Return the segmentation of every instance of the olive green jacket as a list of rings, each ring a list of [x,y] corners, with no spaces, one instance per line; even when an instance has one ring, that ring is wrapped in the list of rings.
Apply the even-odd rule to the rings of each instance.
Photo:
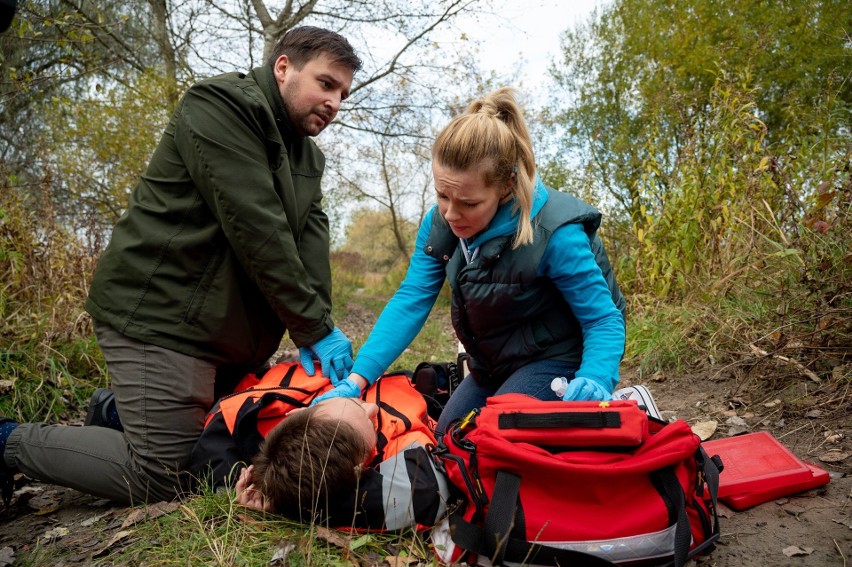
[[[291,129],[271,67],[262,67],[245,74],[232,72],[197,83],[181,100],[124,212],[96,269],[86,305],[87,312],[131,338],[215,362],[249,364],[266,361],[278,347],[286,329],[297,346],[307,346],[326,336],[334,327],[331,317],[331,287],[328,220],[321,208],[321,178],[325,163],[324,156],[311,139],[298,137]]]

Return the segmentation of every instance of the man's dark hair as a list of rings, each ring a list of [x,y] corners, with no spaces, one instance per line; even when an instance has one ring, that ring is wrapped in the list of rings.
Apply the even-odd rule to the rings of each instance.
[[[287,55],[290,61],[297,69],[301,69],[306,63],[315,58],[321,53],[326,53],[332,61],[350,67],[353,73],[361,69],[362,62],[346,38],[335,32],[321,28],[309,26],[301,26],[290,30],[279,40],[268,60],[268,64],[272,66],[281,55]]]
[[[316,413],[322,406],[314,406],[292,414],[270,431],[254,460],[253,481],[272,511],[305,521],[311,521],[324,516],[328,509],[354,490],[359,480],[362,465],[373,449],[351,424]]]

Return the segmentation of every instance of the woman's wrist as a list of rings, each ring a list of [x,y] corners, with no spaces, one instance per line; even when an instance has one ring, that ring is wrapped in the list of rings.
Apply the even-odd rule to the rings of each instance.
[[[365,388],[369,385],[369,381],[365,378],[359,374],[351,373],[349,377],[360,389],[363,392]]]

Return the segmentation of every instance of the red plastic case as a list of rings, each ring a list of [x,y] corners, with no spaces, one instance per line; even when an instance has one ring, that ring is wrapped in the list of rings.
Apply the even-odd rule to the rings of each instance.
[[[735,510],[741,510],[777,498],[826,484],[829,480],[829,474],[819,467],[802,461],[768,432],[757,432],[721,439],[704,442],[703,447],[709,455],[720,455],[724,468],[720,476],[719,498]]]
[[[805,481],[787,486],[780,486],[772,490],[761,492],[753,492],[730,495],[720,499],[733,510],[741,511],[759,504],[799,492],[818,487],[828,483],[831,480],[828,472],[813,464],[805,462],[812,474],[811,478]]]

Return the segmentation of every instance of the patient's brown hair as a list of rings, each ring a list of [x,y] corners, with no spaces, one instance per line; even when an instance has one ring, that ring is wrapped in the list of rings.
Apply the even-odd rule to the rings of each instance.
[[[354,490],[358,482],[362,465],[373,449],[349,423],[316,412],[319,405],[291,414],[269,433],[254,460],[253,481],[257,490],[263,494],[267,507],[276,512],[307,521],[315,520],[319,510],[328,510],[329,504],[340,500],[341,496]]]

